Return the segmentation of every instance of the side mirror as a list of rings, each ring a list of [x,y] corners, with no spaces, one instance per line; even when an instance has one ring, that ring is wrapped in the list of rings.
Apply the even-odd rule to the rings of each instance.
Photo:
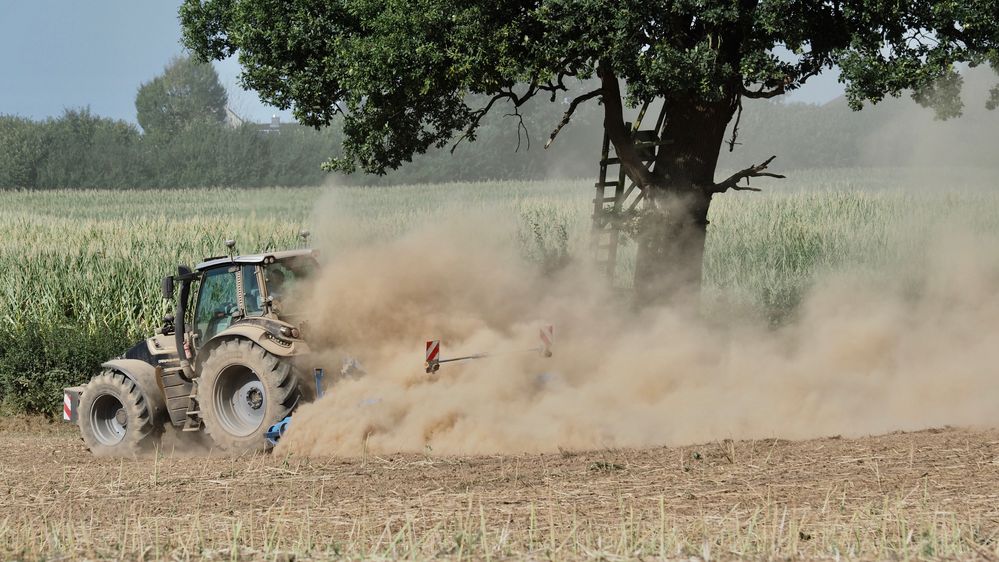
[[[173,276],[165,276],[162,281],[161,287],[162,293],[164,299],[169,300],[173,298],[174,288],[174,280]]]

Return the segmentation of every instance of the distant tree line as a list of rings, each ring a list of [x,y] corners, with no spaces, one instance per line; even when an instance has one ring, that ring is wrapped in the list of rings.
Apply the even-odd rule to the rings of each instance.
[[[589,127],[584,149],[574,152],[561,146],[545,155],[539,133],[550,122],[558,122],[558,114],[542,124],[536,116],[523,117],[531,138],[517,125],[502,121],[486,124],[475,142],[463,141],[451,155],[449,147],[416,157],[413,167],[381,177],[327,173],[320,166],[340,149],[340,133],[334,128],[318,131],[295,124],[281,124],[279,135],[260,131],[267,127],[255,123],[234,126],[205,122],[193,123],[174,133],[143,132],[132,123],[97,116],[87,108],[65,110],[61,116],[40,121],[0,114],[0,189],[127,188],[246,187],[319,185],[328,182],[355,185],[508,179],[536,179],[551,176],[580,177],[592,174],[600,142],[598,126]]]
[[[333,149],[332,138],[301,127],[289,127],[279,135],[261,135],[253,124],[231,128],[205,123],[190,126],[170,137],[142,133],[131,123],[95,116],[88,109],[67,110],[60,117],[40,122],[0,115],[0,187],[36,189],[79,188],[158,188],[214,186],[240,186],[245,187],[318,185],[326,175],[318,165]]]
[[[136,98],[137,120],[142,129],[128,122],[96,116],[87,109],[67,109],[61,116],[38,122],[14,116],[0,116],[0,188],[52,189],[57,188],[154,188],[211,186],[240,187],[318,185],[326,175],[318,166],[336,147],[336,136],[293,125],[286,126],[277,134],[261,134],[258,125],[233,122],[227,118],[227,96],[213,67],[185,56],[172,60],[161,75],[140,86]]]
[[[187,58],[174,59],[162,74],[140,87],[136,99],[138,125],[95,115],[87,109],[68,109],[59,117],[38,121],[0,114],[0,189],[246,187],[319,185],[326,183],[364,185],[505,179],[583,178],[595,176],[602,135],[602,110],[593,104],[581,107],[548,151],[543,147],[552,128],[559,122],[568,104],[534,103],[488,116],[472,138],[415,156],[412,164],[383,176],[345,175],[323,172],[321,163],[340,155],[342,135],[339,123],[320,131],[295,124],[281,124],[280,134],[264,133],[266,125],[235,122],[226,115],[227,96],[213,68]],[[782,170],[920,164],[997,166],[993,150],[999,140],[997,113],[976,109],[982,104],[967,104],[973,115],[941,124],[908,100],[888,100],[870,111],[852,112],[842,98],[821,106],[763,101],[745,104],[731,155],[725,144],[720,166],[778,155],[775,166]]]

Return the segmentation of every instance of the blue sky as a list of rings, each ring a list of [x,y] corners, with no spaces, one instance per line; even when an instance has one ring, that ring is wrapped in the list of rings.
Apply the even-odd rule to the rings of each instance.
[[[172,57],[183,53],[177,16],[178,1],[130,0],[0,0],[0,114],[14,114],[38,119],[61,114],[63,109],[89,106],[94,113],[135,122],[134,98],[139,85],[159,75]],[[215,64],[229,93],[231,107],[240,114],[257,121],[266,121],[276,110],[260,103],[255,93],[243,91],[238,85],[239,66],[235,59]]]
[[[14,114],[38,119],[61,114],[64,109],[89,106],[94,113],[135,122],[134,97],[140,84],[158,75],[171,58],[182,53],[177,12],[180,0],[0,0],[0,114]],[[230,107],[245,118],[260,122],[267,121],[276,110],[261,103],[254,92],[243,91],[238,85],[239,65],[234,59],[215,64],[220,76],[229,93]],[[833,75],[819,77],[789,99],[822,103],[842,92]],[[286,121],[291,114],[280,113]]]

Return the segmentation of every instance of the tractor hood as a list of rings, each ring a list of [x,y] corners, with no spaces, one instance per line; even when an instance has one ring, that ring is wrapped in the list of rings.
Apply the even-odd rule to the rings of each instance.
[[[241,337],[253,341],[275,355],[285,357],[307,354],[310,350],[300,331],[299,327],[279,320],[261,317],[244,318],[220,332],[205,344],[206,348],[214,347],[214,343],[235,337]]]

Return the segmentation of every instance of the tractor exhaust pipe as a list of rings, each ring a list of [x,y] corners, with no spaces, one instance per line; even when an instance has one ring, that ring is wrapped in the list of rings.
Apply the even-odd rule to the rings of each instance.
[[[190,348],[185,346],[185,338],[186,328],[185,319],[187,304],[193,279],[192,271],[187,266],[178,266],[178,274],[176,278],[180,283],[180,290],[176,302],[174,325],[175,325],[175,340],[180,366],[187,380],[193,379],[194,371],[190,363]]]

